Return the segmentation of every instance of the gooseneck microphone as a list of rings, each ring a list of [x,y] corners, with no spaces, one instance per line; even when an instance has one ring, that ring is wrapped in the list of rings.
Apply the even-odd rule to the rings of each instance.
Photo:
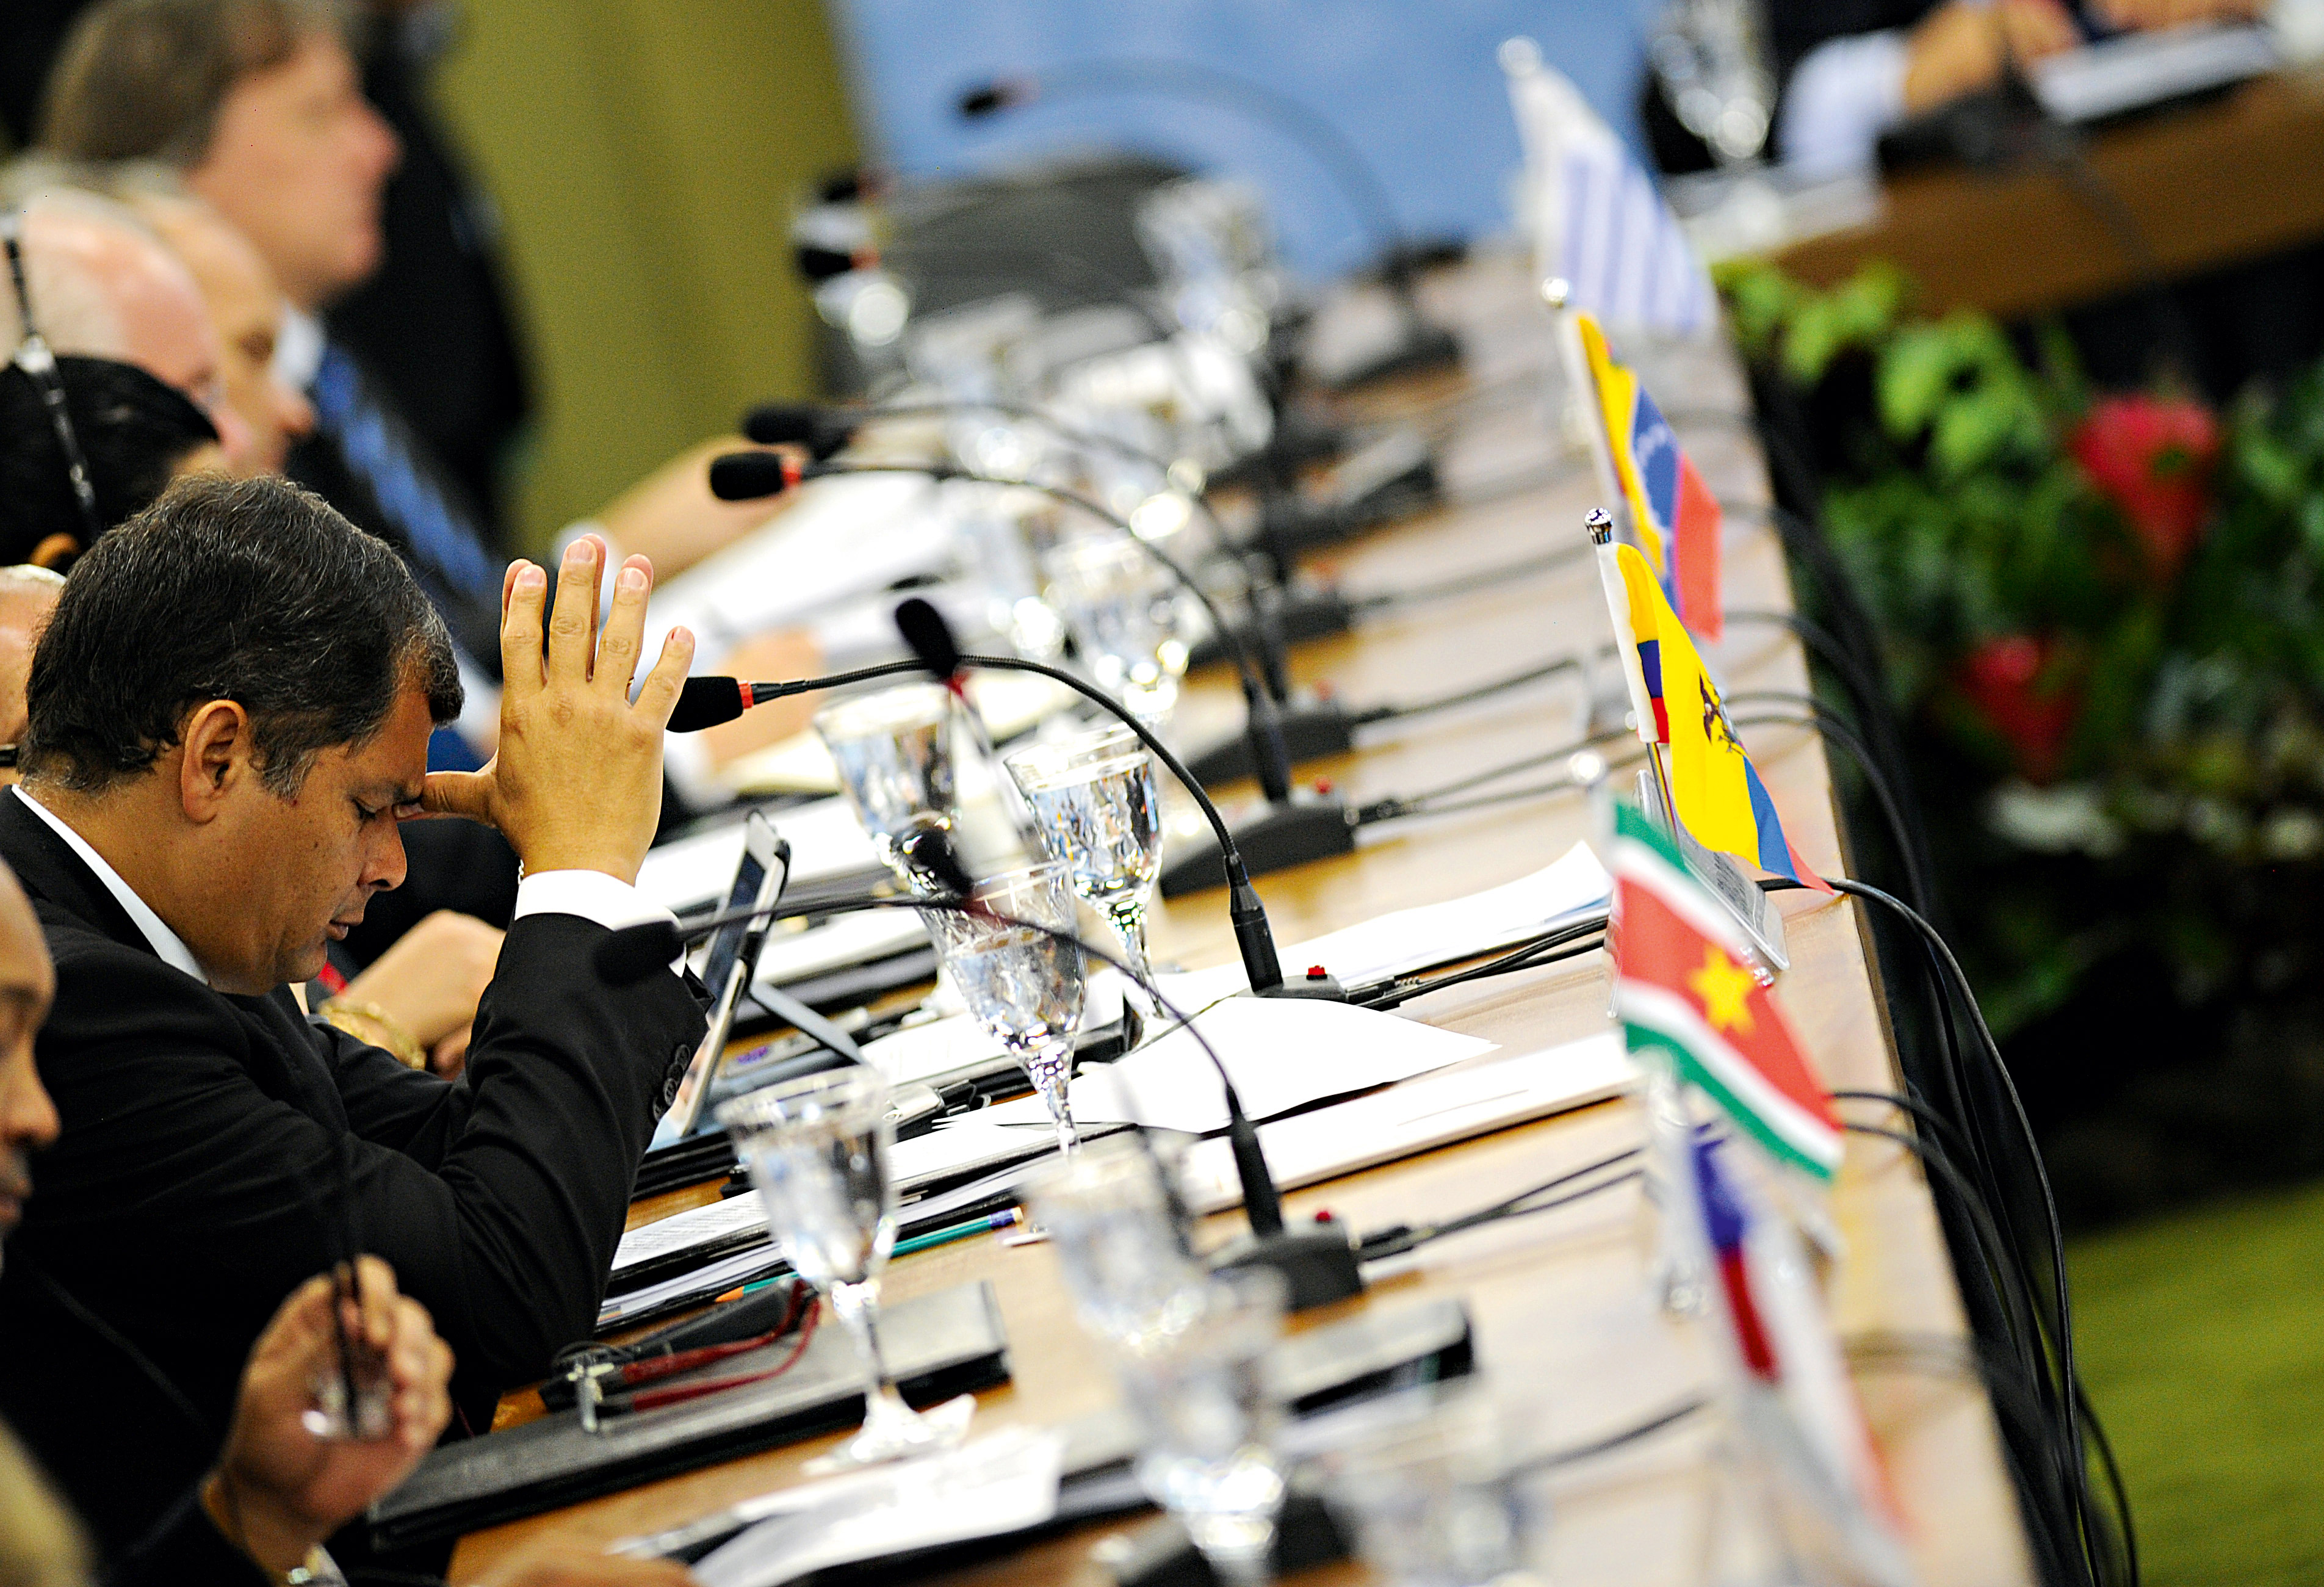
[[[1380,250],[1379,270],[1398,304],[1405,340],[1370,365],[1348,376],[1349,384],[1458,363],[1461,355],[1456,339],[1422,318],[1413,290],[1413,251],[1386,185],[1355,143],[1337,125],[1297,99],[1240,76],[1189,61],[1124,59],[1078,63],[977,84],[960,94],[955,106],[963,119],[980,122],[1038,99],[1148,93],[1220,106],[1268,125],[1304,148],[1328,171]]]
[[[1250,655],[1237,643],[1229,647],[1245,699],[1252,768],[1267,800],[1266,808],[1245,819],[1238,836],[1250,873],[1262,873],[1352,851],[1357,823],[1345,803],[1292,794],[1288,755],[1284,746],[1277,715]],[[948,464],[800,464],[791,457],[767,452],[748,452],[716,457],[709,467],[712,493],[725,500],[754,499],[781,493],[806,479],[862,474],[901,473],[1033,490],[1080,509],[1119,531],[1174,576],[1195,598],[1221,634],[1234,635],[1211,596],[1167,553],[1135,533],[1124,520],[1101,503],[1064,487],[985,475]],[[1222,851],[1189,853],[1166,865],[1159,885],[1165,898],[1234,881]],[[1213,825],[1224,840],[1223,821]],[[1173,758],[1174,776],[1185,773]]]
[[[1251,1234],[1205,1259],[1215,1268],[1269,1267],[1285,1274],[1294,1309],[1304,1309],[1359,1295],[1364,1288],[1357,1247],[1341,1226],[1318,1221],[1286,1230],[1279,1190],[1267,1164],[1261,1141],[1222,1057],[1192,1019],[1170,1001],[1151,978],[1131,970],[1123,960],[1068,931],[1001,914],[973,900],[974,884],[944,831],[928,828],[906,840],[907,859],[917,873],[945,889],[938,896],[866,897],[811,906],[777,903],[731,909],[681,923],[653,921],[615,929],[593,951],[592,965],[611,986],[632,986],[685,953],[687,944],[726,925],[815,910],[821,914],[896,908],[956,912],[1041,933],[1117,969],[1146,992],[1163,1013],[1185,1027],[1218,1076],[1228,1115],[1227,1137]]]

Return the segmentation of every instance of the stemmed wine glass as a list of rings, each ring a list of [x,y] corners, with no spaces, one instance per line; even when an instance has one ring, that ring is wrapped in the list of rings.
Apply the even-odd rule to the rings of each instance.
[[[889,1166],[894,1130],[886,1082],[874,1069],[853,1066],[774,1084],[725,1103],[715,1114],[749,1169],[775,1241],[794,1270],[829,1299],[857,1348],[864,1372],[865,1420],[856,1438],[807,1467],[810,1474],[849,1469],[950,1446],[964,1436],[975,1405],[973,1397],[962,1396],[924,1415],[911,1409],[899,1395],[881,1351],[878,1331],[879,1279],[892,1250],[896,1230],[896,1194]]]
[[[1052,1116],[1061,1150],[1070,1152],[1079,1145],[1066,1091],[1086,989],[1084,957],[1078,945],[1052,932],[1073,933],[1076,917],[1065,866],[1051,861],[981,881],[965,900],[973,909],[921,911],[945,968],[979,1025],[1019,1061]]]
[[[1118,536],[1066,541],[1041,558],[1050,591],[1097,682],[1145,725],[1157,732],[1166,725],[1176,706],[1190,650],[1179,630],[1176,580],[1135,540]]]
[[[1132,984],[1141,986],[1149,977],[1145,927],[1148,896],[1158,872],[1165,827],[1152,759],[1142,741],[1127,726],[1116,724],[1014,752],[1004,761],[1037,819],[1042,842],[1053,858],[1067,866],[1073,890],[1103,913],[1121,942]]]
[[[950,692],[939,684],[915,682],[841,700],[816,714],[812,724],[835,762],[843,792],[872,839],[879,858],[900,877],[910,880],[900,853],[904,841],[919,828],[953,826],[958,794],[951,745],[952,706]]]

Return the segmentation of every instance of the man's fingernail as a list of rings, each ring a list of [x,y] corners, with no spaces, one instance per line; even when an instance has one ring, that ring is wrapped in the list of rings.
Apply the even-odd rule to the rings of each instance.
[[[528,563],[519,572],[516,582],[520,587],[539,587],[544,585],[546,577],[544,570],[536,565]]]
[[[647,579],[642,570],[635,567],[624,567],[618,577],[618,587],[631,591],[643,591],[647,586]]]
[[[568,563],[586,564],[595,559],[596,552],[595,541],[584,536],[568,546],[564,558]]]

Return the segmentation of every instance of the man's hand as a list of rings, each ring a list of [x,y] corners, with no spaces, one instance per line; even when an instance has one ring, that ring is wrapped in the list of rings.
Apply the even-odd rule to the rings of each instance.
[[[312,1278],[287,1299],[256,1344],[244,1372],[233,1424],[220,1464],[205,1483],[204,1500],[230,1538],[262,1566],[279,1574],[301,1564],[312,1548],[403,1479],[440,1435],[450,1416],[447,1385],[453,1360],[423,1306],[398,1294],[391,1269],[377,1258],[364,1257],[356,1263],[360,1300],[342,1302],[348,1329],[377,1352],[390,1378],[392,1426],[385,1437],[360,1442],[320,1439],[303,1424],[318,1375],[335,1369],[334,1288],[328,1278]]]
[[[514,846],[527,873],[571,869],[596,870],[632,883],[659,821],[663,734],[694,654],[694,638],[685,628],[673,629],[632,705],[628,692],[640,660],[652,566],[644,557],[630,556],[618,572],[611,610],[601,635],[596,623],[605,547],[592,534],[568,546],[559,573],[558,597],[542,653],[547,573],[529,561],[512,563],[504,582],[502,646],[504,674],[498,751],[490,765],[474,773],[429,773],[420,805],[427,813],[466,816],[495,826]]]
[[[1950,0],[1911,30],[1903,97],[1907,114],[1916,114],[1993,84],[1999,78],[2005,60],[2013,58],[2022,66],[2080,44],[2082,40],[2070,13],[2059,0]]]

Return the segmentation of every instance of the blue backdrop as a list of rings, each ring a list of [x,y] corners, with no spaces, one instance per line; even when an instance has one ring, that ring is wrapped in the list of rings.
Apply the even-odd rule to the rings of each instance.
[[[1364,259],[1371,246],[1356,214],[1309,155],[1274,130],[1221,108],[1144,95],[1037,103],[980,124],[964,124],[953,109],[961,88],[994,77],[1078,61],[1129,57],[1177,58],[1251,77],[1333,119],[1378,170],[1412,234],[1474,236],[1506,229],[1508,181],[1521,156],[1495,51],[1508,36],[1526,33],[1625,135],[1634,135],[1633,101],[1653,0],[1134,0],[1105,5],[1084,0],[836,0],[834,12],[850,58],[859,113],[874,154],[909,176],[952,174],[1063,146],[1127,145],[1255,180],[1268,195],[1281,246],[1295,269],[1319,278]]]

